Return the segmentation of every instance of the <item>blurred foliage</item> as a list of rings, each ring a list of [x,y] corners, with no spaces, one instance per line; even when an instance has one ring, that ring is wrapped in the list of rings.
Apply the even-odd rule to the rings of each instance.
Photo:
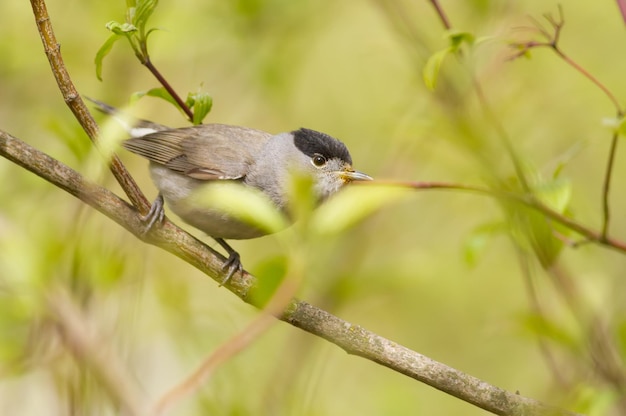
[[[187,98],[210,112],[205,121],[237,124],[276,133],[304,126],[324,131],[346,142],[358,169],[378,179],[440,181],[488,186],[501,192],[532,193],[549,206],[597,230],[602,224],[601,196],[611,132],[624,126],[604,94],[547,49],[533,51],[529,59],[507,60],[517,52],[508,45],[535,39],[532,19],[556,11],[556,4],[539,1],[499,2],[488,0],[441,2],[455,30],[447,33],[428,2],[372,0],[368,2],[261,0],[213,1],[161,1],[150,17],[149,51],[152,61],[182,96],[203,86],[209,92]],[[626,260],[623,254],[590,244],[571,247],[578,237],[525,206],[455,191],[422,191],[407,195],[375,195],[360,207],[359,196],[343,195],[363,218],[341,217],[343,205],[325,206],[324,218],[312,214],[307,224],[326,232],[304,241],[283,234],[234,243],[246,267],[268,282],[264,297],[289,270],[290,255],[304,256],[307,267],[298,297],[433,358],[506,389],[593,415],[624,415],[623,359],[626,354]],[[7,161],[0,159],[0,308],[0,414],[66,415],[74,408],[85,414],[117,414],[92,373],[72,360],[46,310],[47,293],[59,286],[69,289],[103,343],[120,357],[150,397],[157,397],[259,313],[186,264],[138,241],[83,204]],[[349,356],[326,342],[279,323],[243,353],[220,367],[202,390],[176,409],[176,414],[296,414],[311,415],[445,414],[484,415],[483,411],[374,364]],[[101,159],[95,155],[57,91],[28,3],[1,1],[0,127],[119,192]],[[160,87],[127,47],[110,48],[102,65],[102,83],[95,76],[94,57],[110,35],[105,23],[124,20],[126,2],[49,1],[48,6],[66,64],[81,93],[123,108],[134,94],[159,95]],[[563,5],[566,22],[560,40],[563,49],[619,97],[626,96],[623,53],[615,47],[624,36],[623,20],[613,2],[594,3],[575,0]],[[626,175],[621,141],[613,178],[611,236],[626,240],[625,198],[621,181]],[[131,113],[176,127],[188,124],[178,111],[162,100],[134,97]],[[119,152],[146,192],[155,195],[143,160]],[[478,82],[489,109],[476,93]]]

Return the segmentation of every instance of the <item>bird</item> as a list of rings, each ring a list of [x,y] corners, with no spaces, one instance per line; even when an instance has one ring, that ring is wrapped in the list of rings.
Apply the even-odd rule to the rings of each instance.
[[[313,193],[320,203],[352,181],[371,181],[371,176],[353,169],[351,155],[343,142],[327,134],[314,130],[303,128],[284,133],[274,134],[251,128],[215,123],[176,128],[172,128],[153,122],[135,119],[130,121],[115,108],[97,100],[88,99],[95,103],[97,109],[116,118],[132,137],[121,143],[125,149],[148,160],[151,177],[159,193],[145,218],[147,231],[164,218],[164,203],[186,223],[207,234],[226,250],[228,257],[223,266],[223,270],[228,270],[221,284],[227,283],[236,272],[243,272],[240,256],[225,240],[257,238],[266,235],[266,231],[202,204],[194,197],[206,184],[221,181],[235,182],[261,191],[281,212],[287,212],[289,203],[288,181],[290,173],[296,171],[311,177]]]

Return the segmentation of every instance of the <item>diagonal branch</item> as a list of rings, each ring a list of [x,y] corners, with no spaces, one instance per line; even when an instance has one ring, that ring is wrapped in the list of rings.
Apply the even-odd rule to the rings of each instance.
[[[359,356],[389,368],[497,415],[537,415],[572,416],[574,413],[548,406],[540,402],[502,389],[438,362],[356,325],[350,323],[305,302],[294,299],[279,318],[285,322],[332,342],[350,354]],[[140,238],[179,257],[219,282],[223,279],[221,267],[224,260],[208,247],[168,221],[153,230],[146,236],[142,238],[142,224],[139,213],[127,203],[110,191],[86,180],[77,172],[7,133],[0,131],[0,155],[10,160],[78,198],[113,220]],[[254,298],[248,295],[254,288],[256,279],[247,273],[233,277],[225,286],[243,300],[254,305]]]
[[[98,127],[73,83],[63,61],[59,44],[54,33],[45,2],[41,0],[31,0],[33,12],[42,41],[45,53],[48,59],[59,88],[64,100],[91,140],[98,147],[99,141],[98,137],[99,133]],[[151,206],[141,191],[118,157],[114,154],[109,164],[111,171],[133,204],[146,213]]]

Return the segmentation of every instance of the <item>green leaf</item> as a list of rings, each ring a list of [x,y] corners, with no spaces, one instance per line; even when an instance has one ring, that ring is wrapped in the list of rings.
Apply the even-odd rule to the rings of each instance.
[[[442,50],[436,52],[430,56],[425,65],[423,69],[423,77],[425,85],[432,91],[436,88],[437,81],[441,66],[446,56],[452,52],[452,49],[449,47]]]
[[[242,222],[253,226],[267,233],[275,233],[288,227],[289,222],[285,216],[264,193],[259,190],[244,186],[238,183],[226,181],[211,181],[196,191],[189,202],[196,206],[222,213],[237,219]]]
[[[347,187],[319,207],[313,214],[310,225],[311,231],[322,235],[337,234],[363,220],[385,206],[395,203],[411,194],[411,190],[403,188],[379,186],[355,185]]]
[[[105,25],[107,29],[115,34],[128,37],[133,33],[137,31],[137,27],[129,23],[119,23],[115,21],[111,21]]]
[[[148,20],[154,11],[158,4],[158,0],[139,0],[139,3],[136,8],[132,21],[132,23],[143,30]]]
[[[461,47],[463,43],[465,43],[470,46],[474,45],[475,39],[474,35],[469,32],[459,31],[454,29],[449,31],[444,35],[446,36],[450,42],[450,46],[455,53]]]
[[[549,207],[561,214],[565,212],[571,202],[572,190],[572,186],[570,181],[564,178],[557,178],[550,181],[546,181],[534,187],[535,194],[539,200]]]
[[[122,38],[121,36],[116,34],[112,34],[105,42],[100,48],[97,53],[94,61],[96,68],[96,75],[98,80],[102,81],[102,68],[103,60],[110,52],[115,42]]]
[[[210,111],[212,107],[212,97],[205,93],[200,92],[196,93],[189,93],[187,98],[186,103],[193,111],[194,116],[192,121],[194,125],[202,124],[203,120]]]
[[[288,268],[288,258],[284,255],[279,255],[265,260],[255,266],[253,274],[258,277],[257,283],[249,293],[252,305],[263,306],[269,301],[276,290],[283,281],[286,276]]]
[[[161,87],[157,87],[146,91],[142,91],[136,92],[131,95],[131,103],[133,103],[145,96],[160,98],[172,104],[177,108],[179,108],[178,104],[165,88]]]
[[[540,314],[533,313],[529,313],[522,317],[522,322],[525,327],[530,330],[533,334],[541,336],[574,352],[579,346],[579,342],[574,334],[569,333],[566,329],[558,325]]]
[[[497,235],[503,234],[506,229],[504,222],[496,222],[494,223],[488,223],[480,225],[473,229],[465,239],[463,246],[464,257],[469,266],[474,267],[477,263],[479,258],[484,251],[488,243]]]

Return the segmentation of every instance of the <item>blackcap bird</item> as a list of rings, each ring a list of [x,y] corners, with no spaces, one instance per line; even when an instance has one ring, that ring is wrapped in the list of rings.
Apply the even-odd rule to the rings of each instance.
[[[163,218],[163,198],[170,209],[184,221],[212,237],[227,251],[229,256],[223,267],[229,270],[223,284],[237,271],[242,271],[239,254],[226,243],[224,239],[246,239],[259,237],[267,233],[259,228],[199,203],[193,195],[205,185],[213,181],[234,181],[261,191],[281,210],[285,211],[288,207],[288,186],[290,173],[296,171],[311,177],[315,195],[321,202],[349,182],[371,180],[370,176],[353,169],[350,153],[342,142],[326,134],[303,128],[288,133],[272,134],[249,128],[219,124],[207,124],[181,128],[171,128],[144,120],[129,121],[114,108],[92,99],[100,110],[117,118],[129,132],[132,138],[121,143],[124,148],[149,160],[151,177],[160,193],[146,218],[148,229]]]

